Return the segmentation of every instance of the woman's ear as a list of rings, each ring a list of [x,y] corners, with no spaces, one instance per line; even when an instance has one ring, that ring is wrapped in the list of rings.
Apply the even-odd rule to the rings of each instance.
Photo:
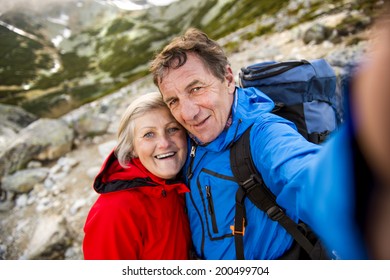
[[[133,158],[138,158],[138,156],[135,150],[134,150],[130,152],[130,157]]]

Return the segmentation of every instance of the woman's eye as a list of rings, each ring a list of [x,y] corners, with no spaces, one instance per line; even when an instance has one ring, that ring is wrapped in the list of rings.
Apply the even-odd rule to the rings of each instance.
[[[150,138],[154,136],[154,133],[152,132],[147,132],[149,133],[145,133],[143,137],[146,138]]]
[[[168,128],[168,133],[172,134],[173,133],[179,130],[179,128],[177,127],[171,127],[173,128]]]

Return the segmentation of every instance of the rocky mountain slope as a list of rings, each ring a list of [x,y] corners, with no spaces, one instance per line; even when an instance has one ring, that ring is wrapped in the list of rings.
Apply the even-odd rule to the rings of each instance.
[[[0,132],[0,168],[1,186],[3,190],[0,205],[0,259],[82,259],[81,245],[83,236],[83,226],[87,213],[97,196],[92,189],[92,182],[106,156],[115,144],[115,134],[121,114],[135,96],[156,89],[151,81],[151,77],[146,75],[108,95],[69,112],[55,119],[37,118],[7,106],[0,107],[2,128]],[[324,57],[329,61],[339,75],[343,75],[346,66],[358,62],[365,50],[372,16],[367,14],[364,8],[355,10],[354,1],[337,1],[343,4],[341,9],[331,3],[324,5],[319,5],[314,1],[292,1],[283,9],[271,17],[265,16],[244,27],[223,35],[218,40],[229,53],[230,60],[236,75],[241,66],[264,60],[309,59]],[[313,7],[317,8],[310,19],[298,24],[300,18],[307,14]],[[263,32],[271,24],[278,32]],[[26,119],[30,116],[29,123],[22,123],[19,119]]]
[[[227,0],[184,0],[176,1],[167,6],[152,6],[147,9],[125,10],[107,4],[115,1],[93,0],[68,0],[64,1],[46,0],[37,8],[31,4],[20,6],[16,9],[1,10],[5,8],[0,5],[0,35],[2,39],[0,46],[0,103],[17,105],[40,117],[59,117],[82,105],[109,94],[147,74],[147,64],[154,52],[159,50],[171,37],[182,32],[191,25],[197,27],[208,33],[212,38],[219,39],[244,27],[253,26],[249,32],[240,33],[231,41],[225,41],[227,51],[235,51],[241,41],[267,34],[289,29],[325,14],[352,11],[371,17],[377,1],[359,0],[329,0],[325,1],[311,0],[286,1],[282,0],[266,1],[243,0],[239,1]],[[327,34],[328,29],[321,31],[332,40],[356,31],[356,27],[364,28],[368,22],[352,14],[332,29],[333,34]],[[145,3],[150,1],[132,1],[139,3]]]

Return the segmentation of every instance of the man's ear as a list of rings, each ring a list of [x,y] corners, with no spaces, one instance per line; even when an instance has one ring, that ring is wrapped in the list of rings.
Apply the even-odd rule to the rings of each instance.
[[[235,87],[235,82],[233,73],[232,69],[230,65],[227,65],[226,68],[226,72],[225,77],[227,81],[227,83],[229,90],[233,89],[234,91]]]

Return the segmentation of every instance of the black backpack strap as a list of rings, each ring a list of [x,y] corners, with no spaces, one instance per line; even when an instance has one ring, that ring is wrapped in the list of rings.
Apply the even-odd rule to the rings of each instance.
[[[315,132],[314,132],[308,135],[308,141],[309,141],[316,144],[320,144],[324,142],[327,138],[328,136],[331,132],[327,130],[321,133]]]
[[[245,259],[244,255],[243,242],[243,237],[245,233],[246,219],[246,213],[245,206],[244,202],[246,195],[243,189],[244,188],[239,188],[236,193],[236,200],[235,215],[234,226],[231,227],[235,240],[236,258],[239,260],[243,260]]]
[[[277,204],[275,195],[266,187],[260,174],[254,165],[251,154],[250,147],[250,133],[251,127],[249,127],[236,143],[231,147],[230,154],[231,169],[240,186],[236,195],[236,210],[235,223],[232,229],[235,238],[237,259],[244,259],[243,238],[246,223],[245,216],[244,198],[247,196],[258,208],[265,212],[271,219],[280,223],[292,236],[301,247],[310,255],[314,247],[313,245],[300,230],[298,224],[288,217],[283,209]]]

